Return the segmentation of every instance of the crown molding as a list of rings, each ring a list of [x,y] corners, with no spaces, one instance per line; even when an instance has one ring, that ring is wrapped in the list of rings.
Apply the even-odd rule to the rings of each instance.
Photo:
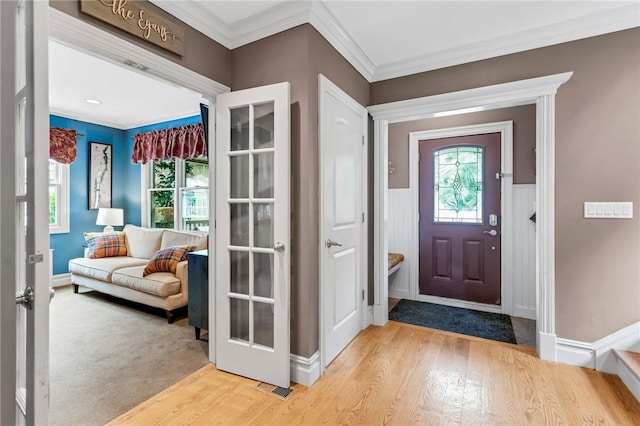
[[[640,4],[632,4],[601,13],[593,14],[567,21],[546,26],[533,30],[523,31],[519,33],[470,44],[457,48],[449,49],[400,61],[381,64],[376,68],[371,82],[379,81],[491,58],[562,43],[623,30],[640,26]]]
[[[166,0],[150,0],[151,2],[229,49],[233,49],[308,22],[359,72],[370,82],[374,82],[491,58],[622,30],[640,26],[640,4],[636,3],[535,29],[440,51],[399,61],[377,64],[372,61],[325,6],[326,0],[311,0],[284,2],[230,26],[194,2],[190,2],[188,10],[183,7],[181,2]]]
[[[233,24],[232,32],[232,37],[229,44],[229,48],[233,49],[250,43],[272,35],[309,22],[309,16],[313,3],[309,0],[302,1],[284,2],[270,8],[260,13],[239,21]]]
[[[367,81],[371,82],[376,67],[373,62],[353,39],[326,7],[323,1],[314,1],[312,5],[309,22],[356,70],[364,76]]]
[[[233,35],[231,26],[227,24],[214,15],[203,8],[196,2],[189,2],[189,8],[183,8],[182,2],[172,0],[149,0],[149,2],[155,5],[171,15],[229,49],[231,49]]]
[[[203,8],[196,2],[190,2],[187,8],[183,7],[183,3],[169,0],[150,0],[150,2],[229,49],[233,49],[308,22],[311,8],[311,0],[287,2],[281,3],[259,13],[229,25],[210,12]]]

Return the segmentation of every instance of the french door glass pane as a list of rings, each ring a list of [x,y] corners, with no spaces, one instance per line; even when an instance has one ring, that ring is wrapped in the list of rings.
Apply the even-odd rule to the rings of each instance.
[[[269,253],[253,253],[254,264],[253,262],[254,270],[254,294],[257,296],[267,298],[273,298],[274,280],[273,269],[274,255]]]
[[[232,203],[230,206],[230,244],[233,246],[249,247],[249,203]]]
[[[242,155],[238,156],[234,156],[230,158],[230,197],[240,199],[249,198],[249,177],[248,173],[249,169],[249,155]]]
[[[249,272],[250,268],[249,263],[249,252],[231,251],[230,254],[230,289],[232,293],[249,294]]]
[[[274,132],[274,102],[270,102],[264,104],[254,105],[254,115],[255,119],[254,126],[254,149],[274,148],[274,142],[273,138]]]
[[[249,301],[244,299],[230,298],[230,305],[232,314],[230,324],[230,336],[232,340],[235,340],[247,342],[249,341]]]
[[[254,198],[273,198],[274,192],[273,170],[274,158],[274,152],[265,152],[267,153],[254,154]]]
[[[262,248],[272,248],[274,244],[273,231],[273,203],[254,203],[254,246]]]
[[[231,129],[231,151],[241,151],[249,149],[249,106],[230,109]]]
[[[274,318],[273,305],[259,302],[253,302],[254,312],[253,319],[254,317],[254,343],[272,348],[274,340]]]

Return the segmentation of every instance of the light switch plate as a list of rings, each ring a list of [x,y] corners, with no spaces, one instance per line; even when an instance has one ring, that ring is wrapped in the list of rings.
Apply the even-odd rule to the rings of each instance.
[[[619,219],[629,219],[633,218],[633,202],[584,202],[584,218],[596,218]]]

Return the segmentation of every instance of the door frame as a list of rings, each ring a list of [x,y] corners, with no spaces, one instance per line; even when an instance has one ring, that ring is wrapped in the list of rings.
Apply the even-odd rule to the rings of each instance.
[[[488,312],[503,313],[508,315],[512,314],[512,291],[513,235],[512,209],[506,207],[512,206],[513,182],[513,121],[508,121],[497,122],[413,132],[409,133],[409,187],[412,199],[411,246],[409,269],[409,290],[414,299],[436,303]],[[501,137],[501,171],[502,175],[500,200],[501,252],[501,306],[458,300],[450,299],[434,296],[420,296],[418,285],[419,281],[419,213],[419,141],[483,134],[500,133]],[[492,179],[493,175],[486,178]]]
[[[387,267],[388,241],[387,228],[388,216],[388,123],[400,122],[531,104],[536,104],[536,197],[538,209],[536,227],[536,273],[537,307],[536,325],[537,331],[537,352],[542,360],[556,361],[555,290],[555,96],[559,87],[570,79],[573,71],[557,74],[482,87],[371,106],[368,110],[374,119],[374,211],[378,212],[374,218],[374,325],[384,325],[388,320],[388,284]]]
[[[96,57],[121,65],[127,60],[134,58],[136,63],[143,67],[148,67],[144,72],[132,66],[132,72],[137,72],[175,84],[190,89],[199,93],[209,102],[209,116],[208,135],[209,146],[215,146],[215,99],[218,94],[229,92],[230,88],[216,81],[195,72],[91,24],[49,6],[49,38]],[[215,364],[215,324],[210,323],[215,316],[215,227],[210,227],[209,236],[209,314],[210,321],[209,340],[209,361]],[[215,192],[210,198],[210,223],[215,223]],[[210,167],[210,193],[215,187],[215,167]],[[215,150],[209,150],[209,164],[215,164]]]
[[[360,268],[361,273],[360,290],[363,294],[361,302],[361,330],[367,327],[370,323],[370,315],[368,307],[368,285],[364,285],[368,282],[368,226],[369,222],[368,215],[368,154],[369,150],[368,135],[368,116],[366,108],[358,103],[324,75],[318,74],[318,81],[319,94],[318,99],[318,157],[322,162],[324,149],[322,131],[322,113],[324,105],[324,92],[329,93],[357,110],[362,108],[364,113],[363,120],[363,130],[362,185],[361,189],[362,199],[363,220],[360,231],[361,237],[360,247],[361,251]],[[320,340],[319,344],[320,358],[320,376],[324,373],[326,366],[326,341],[324,321],[324,308],[330,301],[325,300],[327,296],[323,284],[325,277],[325,266],[323,244],[327,237],[323,227],[324,219],[323,172],[325,164],[319,164],[319,171],[319,281],[319,332]]]

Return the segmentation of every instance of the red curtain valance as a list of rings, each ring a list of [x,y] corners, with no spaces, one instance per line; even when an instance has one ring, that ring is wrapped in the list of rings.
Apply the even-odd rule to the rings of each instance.
[[[172,158],[191,159],[201,156],[206,156],[207,152],[204,132],[202,124],[197,124],[162,130],[153,131],[134,135],[134,144],[131,159],[131,164],[145,164],[151,160],[164,160]]]
[[[62,164],[69,164],[75,161],[77,149],[76,148],[76,131],[72,129],[55,128],[50,128],[50,158]]]

